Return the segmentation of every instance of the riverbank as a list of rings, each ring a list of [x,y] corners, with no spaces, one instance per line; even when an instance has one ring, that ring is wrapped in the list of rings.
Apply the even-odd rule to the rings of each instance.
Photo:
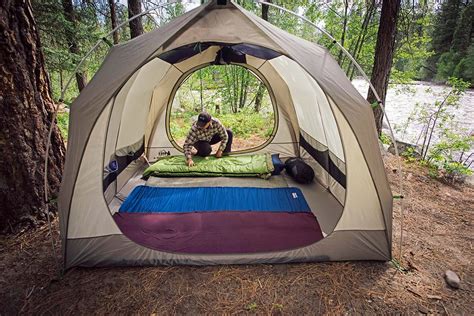
[[[389,262],[346,262],[298,264],[197,267],[157,267],[73,269],[58,280],[55,260],[51,255],[51,244],[46,225],[17,236],[0,237],[0,266],[3,273],[0,277],[0,314],[196,314],[231,314],[235,313],[282,314],[386,314],[390,313],[415,314],[423,313],[458,314],[472,314],[474,274],[472,267],[472,225],[474,217],[474,188],[466,186],[449,186],[429,177],[427,170],[414,164],[404,163],[404,178],[405,196],[403,256],[402,265],[408,272],[400,272]],[[396,158],[388,154],[385,158],[386,169],[394,194],[398,193],[398,179]],[[400,230],[400,202],[394,201],[393,254],[398,257]],[[452,289],[444,282],[443,275],[446,269],[454,270],[461,279],[461,289]],[[54,240],[58,244],[59,230],[56,220],[53,229]]]

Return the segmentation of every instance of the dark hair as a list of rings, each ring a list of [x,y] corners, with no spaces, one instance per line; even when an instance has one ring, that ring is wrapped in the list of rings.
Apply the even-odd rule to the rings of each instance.
[[[205,112],[202,112],[198,115],[197,124],[200,128],[201,127],[205,126],[211,119],[211,115],[209,113]]]

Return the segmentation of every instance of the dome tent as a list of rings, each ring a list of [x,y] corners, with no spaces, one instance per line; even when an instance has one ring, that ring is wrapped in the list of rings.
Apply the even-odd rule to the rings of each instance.
[[[337,63],[326,49],[285,32],[231,2],[223,3],[210,1],[155,30],[125,43],[113,47],[95,76],[71,105],[69,138],[65,170],[59,200],[60,221],[65,267],[85,266],[176,264],[225,264],[357,260],[391,260],[392,197],[380,153],[371,106],[356,90]],[[191,72],[222,59],[248,68],[265,83],[270,94],[276,113],[276,129],[269,142],[254,151],[277,153],[284,157],[300,156],[310,162],[318,180],[302,189],[320,223],[325,238],[307,246],[275,252],[212,254],[180,253],[160,251],[134,242],[121,230],[113,218],[127,192],[140,183],[137,176],[143,169],[143,163],[136,159],[143,154],[153,162],[163,150],[175,154],[182,154],[169,137],[168,122],[174,94],[181,83]],[[104,175],[104,169],[112,160],[118,163],[116,172]],[[222,58],[224,47],[228,53]]]

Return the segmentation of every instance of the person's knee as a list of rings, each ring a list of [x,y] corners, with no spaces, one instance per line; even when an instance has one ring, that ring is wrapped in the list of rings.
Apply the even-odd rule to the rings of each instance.
[[[210,155],[212,151],[212,148],[209,142],[203,141],[199,141],[195,143],[194,146],[197,150],[197,154],[195,155],[205,157]]]
[[[232,143],[233,137],[233,132],[229,129],[227,129],[228,141],[228,143]]]
[[[229,129],[227,129],[227,132],[228,138],[226,147],[223,152],[226,153],[230,153],[231,151],[232,144],[233,140],[233,132]]]

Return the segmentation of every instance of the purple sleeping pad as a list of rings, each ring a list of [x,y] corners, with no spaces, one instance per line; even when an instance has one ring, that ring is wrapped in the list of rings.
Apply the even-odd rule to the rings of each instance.
[[[223,211],[215,212],[183,213],[117,213],[113,216],[121,231],[130,239],[140,245],[153,249],[166,252],[198,254],[230,254],[267,252],[288,250],[306,246],[321,240],[323,236],[316,217],[311,213],[279,213],[257,212]]]

